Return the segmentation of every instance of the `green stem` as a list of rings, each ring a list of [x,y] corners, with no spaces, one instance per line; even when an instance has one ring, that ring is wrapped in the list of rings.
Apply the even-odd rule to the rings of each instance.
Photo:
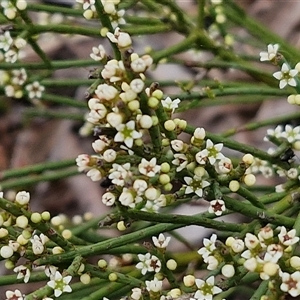
[[[265,280],[263,281],[262,281],[258,288],[257,288],[255,292],[250,299],[251,300],[258,300],[262,299],[262,296],[265,295],[268,290],[269,280]]]
[[[247,200],[249,201],[255,206],[259,208],[264,209],[265,207],[263,203],[252,193],[246,188],[242,186],[241,185],[239,189],[236,193],[242,196]]]
[[[246,216],[254,219],[258,219],[265,223],[269,223],[279,225],[277,226],[283,225],[290,228],[294,225],[295,220],[291,218],[287,217],[274,213],[267,211],[264,209],[259,208],[247,203],[231,198],[225,195],[223,195],[223,199],[225,202],[226,208],[240,213]]]
[[[75,169],[75,167],[70,169],[59,171],[49,173],[40,175],[34,175],[23,178],[13,180],[9,180],[2,182],[1,181],[0,190],[5,190],[14,188],[18,188],[30,185],[33,185],[39,182],[52,181],[65,178],[72,176],[78,175],[80,174],[77,169],[77,166]]]
[[[84,116],[82,114],[76,113],[67,112],[57,111],[47,109],[43,109],[29,108],[31,109],[26,109],[24,113],[25,118],[29,118],[38,117],[47,118],[54,119],[52,118],[59,119],[66,119],[71,120],[82,121],[84,120]]]
[[[31,173],[39,173],[44,171],[51,170],[61,169],[67,167],[76,165],[75,164],[75,159],[71,159],[62,161],[54,162],[47,162],[39,164],[33,165],[28,166],[20,168],[7,170],[1,172],[0,174],[0,178],[1,180],[5,180],[12,177],[16,177],[28,175]]]
[[[74,99],[70,97],[65,96],[61,96],[53,94],[44,93],[43,92],[41,101],[44,101],[52,103],[57,103],[61,105],[64,105],[72,107],[87,108],[87,104],[85,102],[81,102]]]

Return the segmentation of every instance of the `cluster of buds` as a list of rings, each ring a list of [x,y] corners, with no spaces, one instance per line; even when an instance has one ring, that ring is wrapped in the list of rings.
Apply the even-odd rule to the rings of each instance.
[[[119,25],[125,24],[125,21],[123,17],[125,13],[125,10],[121,9],[122,10],[118,10],[118,6],[120,2],[120,0],[101,0],[101,3],[103,7],[103,12],[109,16],[112,27],[115,28]],[[98,14],[95,6],[96,4],[94,3],[98,0],[76,0],[77,3],[81,4],[84,11],[83,15],[86,19],[91,20],[89,19],[97,18]]]

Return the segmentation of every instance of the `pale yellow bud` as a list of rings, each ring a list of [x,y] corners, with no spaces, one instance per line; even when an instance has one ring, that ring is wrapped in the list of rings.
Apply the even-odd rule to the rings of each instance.
[[[251,165],[253,163],[254,159],[253,155],[248,153],[249,154],[245,154],[242,159],[242,161],[248,165]]]
[[[172,297],[172,299],[175,299],[181,296],[181,291],[179,288],[175,288],[171,290],[166,294]]]
[[[117,228],[119,231],[123,231],[127,229],[126,228],[124,221],[119,221],[117,224]]]
[[[104,259],[100,259],[97,264],[98,264],[99,268],[101,268],[102,269],[107,267],[107,263]]]
[[[175,270],[177,267],[177,262],[173,259],[169,259],[166,264],[167,268],[170,270]]]
[[[264,264],[263,268],[263,272],[270,276],[275,276],[277,273],[279,269],[279,265],[276,263],[270,262],[268,262]]]
[[[84,275],[83,273],[80,277],[80,279],[81,283],[85,284],[89,284],[91,279],[90,275],[86,273]]]
[[[248,186],[253,186],[255,184],[256,180],[256,178],[254,174],[249,174],[245,175],[244,179],[244,183]]]
[[[66,229],[62,231],[62,236],[67,240],[71,238],[72,236],[72,232],[68,229]]]
[[[52,251],[53,254],[60,254],[64,252],[63,248],[62,248],[58,246],[57,246],[53,248]]]
[[[0,228],[0,238],[3,238],[7,236],[8,234],[8,230],[5,228]]]
[[[108,277],[109,281],[113,282],[117,280],[118,278],[117,274],[115,273],[110,273]]]
[[[235,272],[235,271],[234,267],[230,264],[227,264],[222,267],[221,271],[223,275],[224,276],[228,278],[230,278],[234,276]]]
[[[240,187],[240,183],[238,181],[234,180],[230,181],[229,185],[229,189],[233,192],[239,191],[238,190]]]
[[[40,213],[37,212],[33,212],[35,213],[32,213],[31,217],[31,221],[34,223],[38,223],[42,221],[42,217]]]
[[[292,258],[291,256],[290,263],[291,267],[292,267],[298,271],[300,270],[300,257],[298,256],[293,256]]]
[[[166,122],[165,120],[164,127],[167,131],[174,131],[176,127],[176,125],[174,121],[172,120],[167,120]]]
[[[45,211],[41,213],[42,219],[45,221],[49,221],[51,217],[50,213],[47,211]]]
[[[16,225],[21,228],[25,229],[28,225],[28,218],[26,216],[22,215],[20,216],[18,216],[16,220]]]
[[[183,282],[186,287],[192,287],[195,283],[195,276],[191,275],[187,275],[183,277]]]

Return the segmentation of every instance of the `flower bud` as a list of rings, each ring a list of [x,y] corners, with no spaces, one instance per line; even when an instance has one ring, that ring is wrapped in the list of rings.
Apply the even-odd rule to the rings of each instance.
[[[0,253],[1,257],[5,258],[9,258],[13,256],[14,251],[13,250],[10,246],[5,245],[1,247]]]
[[[42,217],[40,213],[36,212],[35,212],[31,214],[31,221],[34,223],[38,223],[42,221]]]
[[[245,174],[244,180],[243,178],[245,184],[248,186],[253,186],[255,184],[256,180],[256,178],[254,174],[247,174],[246,176]]]
[[[300,257],[298,256],[292,256],[290,259],[290,263],[291,267],[292,267],[298,271],[300,270]]]
[[[186,287],[192,287],[195,283],[195,276],[191,275],[187,275],[183,277],[183,282]]]
[[[222,267],[221,271],[223,275],[224,276],[228,278],[230,278],[234,276],[235,272],[235,271],[234,267],[230,264],[227,264]]]
[[[177,262],[173,259],[169,259],[166,264],[167,268],[170,270],[175,270],[177,267]]]
[[[240,187],[240,185],[238,181],[234,180],[230,181],[229,185],[229,189],[233,192],[239,191],[238,190]]]
[[[17,193],[15,199],[17,203],[21,205],[25,205],[28,204],[29,200],[30,200],[30,196],[29,192],[23,191]]]
[[[113,282],[117,280],[118,278],[117,274],[115,273],[110,273],[108,277],[109,281]]]
[[[89,284],[91,279],[90,275],[86,273],[84,275],[83,273],[80,277],[80,279],[81,283],[85,284]]]
[[[26,216],[22,215],[20,216],[18,216],[16,220],[16,225],[19,227],[24,229],[25,228],[28,226],[28,218]]]
[[[249,154],[245,154],[242,159],[242,161],[248,165],[251,165],[253,163],[254,159],[253,155],[248,153]]]

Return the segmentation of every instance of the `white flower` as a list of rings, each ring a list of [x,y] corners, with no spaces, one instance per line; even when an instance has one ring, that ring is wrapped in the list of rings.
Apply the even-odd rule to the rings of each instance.
[[[170,97],[168,97],[164,100],[161,100],[162,106],[168,111],[172,111],[170,112],[174,113],[175,109],[179,107],[178,106],[181,101],[179,98],[176,98],[176,99],[172,101]]]
[[[136,204],[142,201],[142,199],[140,196],[136,195],[136,193],[134,190],[126,188],[123,188],[123,190],[120,196],[119,195],[119,200],[122,205],[127,206],[131,208],[134,208]]]
[[[233,165],[230,159],[226,157],[223,158],[218,161],[219,162],[215,165],[216,171],[220,174],[226,174],[230,172],[233,168]]]
[[[221,216],[224,211],[226,210],[225,203],[223,200],[217,199],[218,200],[213,200],[210,202],[210,206],[208,210],[209,213],[213,213],[217,216]]]
[[[94,9],[95,0],[77,0],[75,1],[83,5],[83,10],[87,10],[90,9],[94,10],[95,8]]]
[[[179,152],[183,150],[184,148],[184,142],[180,140],[175,139],[177,140],[172,140],[171,143],[171,145],[174,151]]]
[[[246,236],[244,240],[245,242],[245,246],[249,249],[251,250],[252,249],[256,248],[260,243],[257,237],[254,235],[250,233],[246,233]]]
[[[100,100],[103,100],[110,101],[116,98],[119,92],[118,91],[116,88],[110,85],[106,84],[100,84],[99,86],[98,84],[96,91],[95,89],[95,93]]]
[[[69,285],[70,280],[71,282],[72,276],[67,276],[63,277],[59,271],[56,271],[54,278],[48,282],[47,281],[47,285],[53,289],[55,297],[59,297],[63,292],[72,292],[72,290],[70,286]]]
[[[92,167],[89,166],[90,160],[90,156],[86,154],[80,154],[76,159],[76,163],[78,167],[78,171],[80,172],[88,170]]]
[[[23,85],[27,79],[27,77],[26,70],[22,68],[23,69],[20,69],[12,70],[12,74],[13,76],[11,80],[11,83],[15,85]]]
[[[176,172],[179,172],[186,168],[186,167],[188,164],[188,159],[185,154],[180,153],[176,153],[175,155],[174,153],[174,160],[172,160],[172,164],[179,167],[176,168]]]
[[[29,203],[30,197],[30,193],[25,191],[21,191],[17,193],[15,197],[15,201],[19,204],[21,205],[25,205]]]
[[[216,248],[215,244],[217,237],[217,235],[213,233],[210,239],[205,238],[203,239],[203,243],[204,247],[203,247],[198,250],[198,254],[201,255],[205,260]]]
[[[133,79],[130,83],[130,86],[131,90],[135,92],[137,94],[141,92],[142,92],[142,91],[144,87],[144,83],[142,79],[136,78],[137,79]]]
[[[105,58],[106,58],[106,53],[104,48],[103,45],[100,44],[98,47],[93,47],[92,49],[92,53],[90,55],[91,58],[96,61],[100,61]]]
[[[45,90],[44,86],[40,85],[41,84],[37,81],[35,81],[31,84],[29,84],[25,86],[25,87],[28,92],[28,97],[32,99],[39,98],[43,97],[42,96],[42,92]]]
[[[0,49],[1,49],[5,52],[9,50],[10,47],[13,43],[13,39],[12,39],[9,31],[5,31],[4,33],[0,35]]]
[[[115,150],[111,149],[108,149],[104,151],[103,155],[103,159],[107,162],[111,162],[115,161],[115,160],[117,156],[117,152]]]
[[[106,193],[102,195],[102,202],[107,206],[111,206],[115,203],[116,197],[113,193],[110,192],[106,192]]]
[[[154,245],[155,245],[155,247],[159,248],[166,249],[171,239],[171,237],[167,237],[167,239],[161,232],[158,237],[158,238],[154,236],[152,236],[152,240]]]
[[[131,38],[129,34],[125,32],[121,32],[119,27],[117,27],[114,32],[114,34],[110,32],[107,33],[107,36],[112,43],[116,43],[117,44],[119,48],[126,48],[130,47],[132,43]]]
[[[297,126],[293,128],[291,125],[287,125],[286,124],[285,129],[281,134],[281,137],[285,138],[289,143],[293,143],[298,140],[300,140],[300,126]]]
[[[39,255],[43,253],[44,251],[44,244],[42,240],[38,235],[34,235],[30,240],[32,244],[32,250],[35,255]]]
[[[204,262],[208,264],[207,267],[208,270],[214,270],[218,267],[219,263],[219,261],[213,256],[209,256],[205,258],[204,261]]]
[[[282,280],[282,284],[280,285],[280,289],[284,292],[288,292],[292,297],[296,297],[300,295],[300,272],[298,271],[295,272],[291,274],[285,272],[281,272],[279,273]]]
[[[297,84],[295,79],[294,78],[298,73],[299,72],[295,69],[290,69],[288,65],[285,63],[283,63],[281,70],[274,73],[273,76],[280,81],[279,84],[279,88],[282,89],[287,85],[294,86],[298,85]]]
[[[283,226],[281,226],[280,232],[278,235],[279,241],[285,246],[290,246],[295,244],[298,243],[300,237],[296,236],[296,231],[297,230],[293,229],[287,232],[287,229]]]
[[[86,175],[91,178],[92,181],[98,181],[102,179],[103,178],[102,174],[98,169],[94,168],[93,168],[89,170]]]
[[[221,293],[222,291],[219,287],[215,286],[215,280],[214,276],[210,276],[206,281],[199,279],[195,279],[195,283],[198,288],[194,296],[196,299],[207,300],[212,300],[212,297],[213,295]]]
[[[110,173],[108,177],[112,180],[112,183],[117,185],[120,186],[124,186],[125,183],[131,176],[132,175],[130,169],[130,163],[128,163],[121,165],[115,163],[111,166],[114,167],[108,172]]]
[[[224,157],[224,156],[220,151],[222,150],[223,146],[223,144],[221,143],[214,145],[212,141],[209,138],[206,142],[206,148],[208,152],[208,154],[207,156],[210,163],[212,165],[217,161],[215,160],[223,159]]]
[[[276,57],[279,47],[279,45],[277,44],[269,44],[267,47],[267,52],[263,51],[264,52],[260,52],[260,61],[272,61]]]
[[[21,291],[17,289],[14,291],[6,291],[5,296],[6,294],[6,299],[4,300],[25,300],[25,295],[24,295],[20,292]]]
[[[195,174],[193,178],[189,177],[184,177],[184,179],[187,185],[186,184],[185,194],[187,194],[194,193],[200,197],[204,196],[203,195],[203,189],[211,184],[207,181],[196,175]]]
[[[145,205],[141,210],[144,211],[153,213],[157,213],[158,212],[160,207],[155,201],[147,200],[146,204]]]
[[[139,300],[142,296],[142,290],[139,288],[134,288],[132,289],[132,293],[130,297],[130,298],[134,300]]]
[[[161,168],[158,164],[157,166],[156,158],[154,157],[149,161],[145,160],[147,159],[142,158],[141,162],[138,167],[139,172],[143,175],[145,175],[149,177],[154,177],[160,170]]]
[[[203,128],[196,128],[193,134],[193,135],[196,139],[203,140],[204,140],[204,139],[206,135],[205,129]]]
[[[17,61],[18,57],[18,52],[17,52],[14,50],[11,49],[9,50],[6,52],[5,51],[4,58],[5,56],[5,61],[9,63],[15,63]]]
[[[150,281],[145,280],[146,285],[146,289],[150,292],[154,292],[156,293],[161,291],[162,289],[162,281],[159,281],[155,276],[154,279]]]
[[[149,260],[151,256],[151,254],[149,253],[144,254],[146,255],[140,254],[138,254],[138,257],[140,261],[136,266],[137,269],[141,270],[141,272],[144,276],[147,273],[148,269],[148,263],[147,263]]]
[[[133,144],[133,141],[142,137],[142,134],[139,132],[135,130],[135,122],[131,120],[125,124],[121,124],[116,127],[116,130],[119,132],[115,135],[114,140],[116,142],[124,142],[125,144],[128,148],[132,148]]]
[[[138,195],[142,195],[144,191],[148,188],[148,185],[146,181],[142,179],[136,179],[133,184],[133,187],[135,191],[136,191]]]
[[[17,273],[18,273],[17,275],[17,279],[24,278],[24,283],[27,283],[29,281],[30,275],[30,271],[28,267],[27,269],[27,267],[23,265],[20,265],[16,267],[12,270]]]

